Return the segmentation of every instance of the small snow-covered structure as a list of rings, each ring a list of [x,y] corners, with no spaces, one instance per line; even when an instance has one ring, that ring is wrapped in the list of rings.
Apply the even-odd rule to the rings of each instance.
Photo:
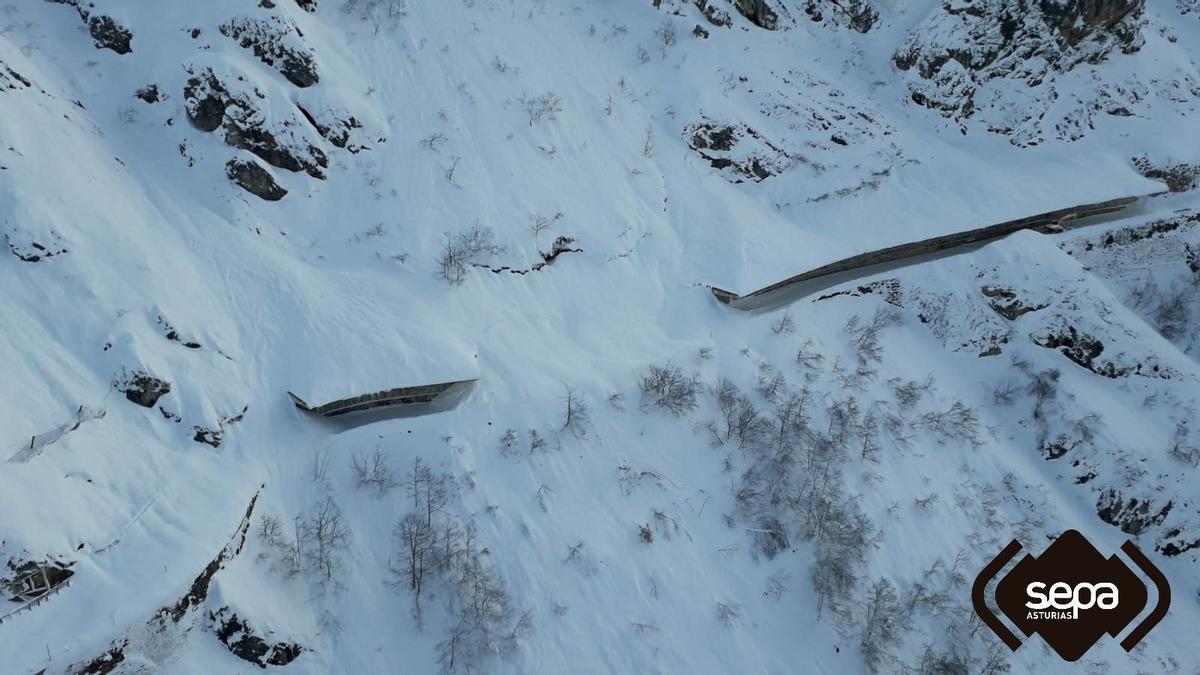
[[[287,392],[298,409],[311,415],[329,418],[353,415],[356,423],[365,423],[387,418],[412,416],[437,412],[453,407],[477,380],[467,379],[432,384],[395,388],[338,400],[315,406],[309,404],[293,392]],[[360,413],[373,413],[366,420]]]

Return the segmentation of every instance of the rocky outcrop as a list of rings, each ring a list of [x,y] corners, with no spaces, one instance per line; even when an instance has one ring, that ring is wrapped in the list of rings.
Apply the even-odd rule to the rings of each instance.
[[[296,4],[305,11],[311,13],[315,13],[318,6],[318,0],[296,0]]]
[[[328,158],[321,149],[305,141],[296,118],[288,119],[271,126],[255,101],[266,99],[265,93],[256,90],[251,93],[235,91],[208,69],[188,78],[184,92],[186,113],[196,127],[206,132],[224,131],[224,140],[230,146],[249,151],[273,166],[296,172],[302,171],[315,178],[324,179],[324,171],[328,166]]]
[[[877,10],[869,0],[807,0],[804,6],[805,12],[813,22],[820,23],[828,22],[850,28],[861,33],[867,32],[878,23],[880,16]]]
[[[1088,114],[1130,115],[1129,107],[1140,98],[1132,84],[1089,91],[1090,101],[1081,101],[1086,110],[1065,112],[1078,118],[1062,124],[1042,119],[1049,104],[1057,98],[1052,81],[1081,63],[1097,64],[1116,52],[1132,53],[1142,47],[1142,0],[980,0],[968,3],[945,3],[912,31],[892,60],[899,69],[913,73],[909,86],[911,101],[959,121],[975,116],[982,106],[999,106],[995,120],[987,120],[988,131],[1013,136],[1016,145],[1032,145],[1040,141],[1043,125],[1052,129],[1056,137],[1074,141],[1089,129]],[[980,96],[980,90],[993,80],[1006,80],[1025,85],[1015,96]],[[1025,125],[1039,128],[1024,131]]]
[[[739,13],[752,23],[767,30],[776,30],[779,26],[779,13],[769,4],[768,0],[733,0],[734,7]]]
[[[270,15],[264,18],[250,17],[237,17],[226,22],[218,27],[222,34],[237,41],[242,48],[249,49],[264,63],[275,68],[287,79],[298,87],[308,87],[319,82],[315,59],[311,51],[303,41],[303,34],[294,24],[276,15]]]
[[[110,16],[105,15],[93,14],[91,5],[83,3],[78,0],[48,0],[54,3],[68,5],[76,9],[81,19],[85,22],[97,48],[102,49],[106,48],[122,55],[130,53],[132,48],[133,33]]]
[[[1138,535],[1151,527],[1158,526],[1165,520],[1173,505],[1170,501],[1160,507],[1147,500],[1140,500],[1135,497],[1124,498],[1116,489],[1110,488],[1101,494],[1097,504],[1097,514],[1105,522],[1118,527],[1127,534]]]
[[[15,227],[9,229],[5,234],[5,240],[12,254],[24,262],[34,263],[54,257],[68,252],[63,238],[54,231],[50,231],[41,236],[37,236],[20,228]]]
[[[133,36],[132,32],[108,16],[92,16],[88,21],[89,32],[93,38],[97,48],[107,48],[119,54],[129,54],[132,50],[131,44]]]
[[[137,370],[130,373],[124,373],[114,381],[113,385],[124,394],[128,400],[143,407],[153,408],[160,398],[171,391],[171,385],[165,381],[153,376],[144,370]]]
[[[135,92],[135,96],[145,102],[151,104],[160,102],[166,99],[166,95],[157,85],[153,83],[139,89]]]
[[[0,60],[0,92],[7,91],[15,91],[32,87],[32,82],[18,72],[9,67]]]
[[[1074,363],[1096,374],[1113,379],[1134,375],[1164,379],[1171,379],[1179,375],[1174,369],[1160,365],[1155,358],[1149,357],[1139,361],[1123,362],[1099,358],[1106,348],[1102,340],[1064,322],[1061,316],[1051,322],[1055,326],[1030,336],[1035,344],[1050,349],[1056,349]]]
[[[1000,315],[1009,321],[1013,321],[1025,314],[1043,309],[1049,305],[1044,303],[1028,305],[1021,300],[1013,289],[999,286],[984,285],[981,290],[984,296],[989,298],[989,306]]]
[[[309,108],[299,104],[298,108],[305,118],[321,136],[338,148],[347,148],[352,154],[367,148],[359,143],[351,143],[352,132],[362,128],[361,123],[352,115],[345,111],[335,111],[327,107],[314,109],[310,112]]]
[[[281,199],[287,194],[287,190],[277,184],[273,176],[265,169],[256,162],[236,158],[228,161],[226,165],[227,177],[240,187],[266,201],[277,201]]]
[[[1184,163],[1154,163],[1148,156],[1142,156],[1133,158],[1132,162],[1137,171],[1147,178],[1164,182],[1170,192],[1182,192],[1200,188],[1200,164]]]
[[[745,125],[734,125],[705,122],[692,125],[685,129],[685,137],[689,146],[708,162],[712,167],[721,170],[733,183],[740,183],[747,179],[756,182],[760,182],[783,171],[790,162],[787,153],[763,137],[753,129]]]
[[[276,666],[286,666],[300,656],[306,649],[298,643],[278,642],[270,643],[258,634],[247,621],[241,618],[228,607],[223,607],[209,614],[211,626],[217,637],[234,655],[243,660],[263,668],[269,665]]]
[[[193,427],[194,435],[193,440],[197,442],[207,444],[214,448],[218,448],[223,440],[223,435],[226,427],[241,421],[248,410],[248,406],[245,406],[241,412],[235,415],[222,418],[218,421],[218,426],[214,429],[206,428],[198,425]]]

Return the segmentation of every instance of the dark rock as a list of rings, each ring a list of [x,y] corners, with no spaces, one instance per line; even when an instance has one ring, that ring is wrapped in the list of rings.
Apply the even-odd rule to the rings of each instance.
[[[310,13],[315,13],[317,9],[318,4],[318,0],[296,0],[296,4],[301,8],[306,11]]]
[[[860,33],[866,33],[879,22],[879,14],[869,0],[807,0],[804,8],[806,13],[813,22],[823,23],[827,18],[836,24],[848,27]]]
[[[131,41],[133,37],[133,33],[108,16],[92,16],[88,21],[89,31],[95,42],[97,48],[108,48],[121,55],[131,53]]]
[[[319,134],[335,146],[339,148],[345,148],[350,139],[351,132],[356,129],[360,129],[362,125],[354,116],[339,117],[332,113],[325,114],[325,121],[323,122],[301,105],[296,105],[307,121],[317,130]]]
[[[693,35],[702,39],[707,39],[709,36],[709,32],[697,23],[692,32]]]
[[[237,41],[242,48],[249,49],[264,63],[274,67],[297,87],[307,87],[319,82],[314,55],[302,44],[303,35],[295,25],[276,15],[264,18],[252,17],[240,17],[229,20],[219,27],[220,33]]]
[[[719,27],[729,27],[732,23],[732,18],[728,12],[718,8],[708,0],[693,0],[693,4],[698,8],[703,16],[713,25]]]
[[[207,132],[216,131],[222,124],[229,99],[229,94],[219,80],[209,70],[200,76],[189,78],[184,90],[185,99],[188,103],[186,111],[190,119],[197,128]]]
[[[72,671],[76,675],[105,675],[112,672],[125,661],[124,649],[128,646],[128,641],[126,640],[117,645],[114,645],[102,654],[91,661]]]
[[[1012,289],[993,286],[985,286],[981,288],[982,294],[991,299],[988,305],[1000,315],[1010,321],[1014,320],[1025,314],[1043,309],[1049,305],[1045,304],[1032,305],[1026,305],[1020,300]]]
[[[1101,494],[1097,504],[1097,511],[1100,518],[1105,522],[1118,527],[1127,534],[1137,535],[1154,526],[1160,525],[1165,519],[1174,504],[1169,501],[1159,509],[1149,501],[1144,501],[1134,498],[1124,499],[1116,489],[1110,488]]]
[[[124,393],[128,400],[141,406],[148,408],[154,407],[160,398],[171,391],[171,387],[169,383],[157,378],[142,370],[138,370],[123,376],[114,382],[114,386]]]
[[[31,234],[19,228],[14,228],[5,234],[6,243],[15,257],[25,262],[34,263],[54,257],[69,252],[62,237],[52,231],[42,237],[35,237]]]
[[[754,24],[768,30],[775,30],[778,26],[779,17],[777,12],[768,4],[767,0],[733,0],[736,10]]]
[[[190,611],[201,606],[207,599],[212,580],[227,562],[241,553],[250,525],[253,512],[259,494],[257,491],[250,501],[247,509],[232,539],[204,569],[194,580],[187,593],[171,606],[161,608],[155,616],[161,622],[177,623]]]
[[[162,93],[156,84],[150,84],[134,92],[136,97],[146,102],[151,104],[159,102],[165,99],[165,94]]]
[[[1135,168],[1144,176],[1151,179],[1163,181],[1170,192],[1182,192],[1200,188],[1200,164],[1179,163],[1171,165],[1154,165],[1146,155],[1132,159]]]
[[[746,179],[759,182],[782,172],[791,160],[786,153],[746,125],[725,125],[709,123],[698,123],[684,130],[689,145],[714,168],[724,171],[734,183],[739,183]]]
[[[288,665],[304,652],[305,648],[300,644],[283,642],[269,643],[255,632],[249,623],[241,618],[227,607],[223,607],[216,612],[210,612],[209,617],[218,638],[238,658],[264,668],[268,665],[281,666]]]
[[[1120,25],[1126,18],[1141,12],[1144,6],[1144,0],[1040,0],[1039,4],[1045,23],[1057,32],[1064,46],[1074,46],[1100,32],[1129,30]],[[1130,42],[1134,36],[1120,36],[1123,42]]]
[[[287,190],[278,185],[272,175],[265,169],[255,162],[235,158],[226,163],[227,176],[245,190],[267,201],[277,201],[281,199],[287,194]]]

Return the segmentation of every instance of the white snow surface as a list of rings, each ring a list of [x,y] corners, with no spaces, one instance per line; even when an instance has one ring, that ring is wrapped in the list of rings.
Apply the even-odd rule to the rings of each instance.
[[[699,40],[690,30],[704,20],[692,5],[656,10],[650,2],[410,1],[399,15],[366,18],[326,0],[311,14],[287,0],[268,10],[243,2],[95,0],[92,11],[112,16],[134,33],[130,55],[95,48],[74,7],[32,0],[0,3],[0,62],[33,84],[0,93],[0,227],[9,237],[59,242],[68,251],[31,264],[0,251],[0,460],[0,504],[0,560],[73,559],[72,586],[0,627],[0,671],[62,672],[96,657],[179,597],[226,543],[260,484],[255,517],[307,514],[323,490],[311,478],[313,456],[329,453],[330,487],[352,531],[341,592],[322,591],[310,574],[285,579],[257,557],[264,547],[252,527],[246,550],[217,574],[203,612],[227,606],[265,633],[308,650],[280,673],[434,673],[449,619],[436,590],[421,626],[410,617],[410,595],[386,585],[400,550],[391,533],[409,506],[401,488],[381,499],[354,487],[349,458],[382,447],[400,476],[417,456],[457,479],[450,510],[473,524],[518,613],[530,609],[534,627],[513,652],[486,660],[483,673],[862,673],[854,606],[841,620],[818,612],[810,579],[813,547],[794,532],[790,549],[769,560],[758,555],[732,495],[748,457],[732,443],[713,448],[703,424],[718,415],[711,395],[681,418],[640,406],[637,381],[649,364],[675,363],[708,385],[725,376],[752,392],[763,362],[804,383],[795,354],[807,342],[826,362],[811,379],[818,412],[851,394],[864,402],[890,400],[889,379],[936,380],[920,410],[962,402],[976,411],[982,432],[977,447],[918,431],[910,448],[885,443],[877,463],[850,456],[843,479],[881,534],[859,574],[909,587],[933,562],[965,551],[967,584],[953,587],[953,605],[969,612],[969,579],[1014,536],[1036,553],[1065,528],[1079,529],[1107,556],[1130,537],[1166,571],[1176,597],[1168,618],[1131,654],[1107,636],[1080,662],[1066,665],[1035,636],[1009,658],[1013,672],[1198,672],[1197,549],[1169,558],[1154,552],[1163,530],[1177,526],[1200,539],[1196,469],[1167,453],[1200,397],[1197,356],[1163,336],[1053,237],[1024,232],[975,252],[893,272],[905,293],[874,376],[850,388],[833,369],[857,363],[844,324],[889,306],[879,294],[803,300],[788,309],[795,331],[772,331],[783,312],[744,314],[715,303],[705,285],[745,291],[854,253],[1080,203],[1163,189],[1131,168],[1130,157],[1147,152],[1200,160],[1198,117],[1151,103],[1135,117],[1104,117],[1079,140],[1018,148],[999,135],[955,125],[912,103],[890,57],[904,33],[939,4],[925,0],[885,4],[881,26],[865,35],[807,22],[771,33],[741,18]],[[183,92],[188,73],[207,68],[258,93],[268,121],[298,120],[300,136],[330,157],[325,181],[264,164],[288,194],[279,202],[260,201],[225,178],[226,160],[255,158],[189,123]],[[288,389],[314,404],[385,388],[478,377],[478,384],[456,410],[335,432],[295,410]],[[1088,447],[1049,462],[1040,453],[1028,395],[1005,407],[992,394],[1003,380],[1022,381],[1013,360],[1060,370],[1064,420],[1095,412],[1103,421]],[[809,147],[821,170],[800,161],[764,181],[735,183],[688,148],[684,127],[703,120],[747,125],[795,156]],[[1144,50],[1058,77],[1059,90],[1154,69],[1195,72],[1200,22],[1160,0],[1146,9],[1178,39],[1147,29]],[[296,24],[317,61],[320,83],[301,90],[217,30],[230,17],[273,11]],[[119,672],[254,673],[197,620],[199,626],[154,649],[130,650]],[[524,276],[473,267],[458,287],[438,279],[436,260],[447,234],[478,225],[492,228],[501,250],[481,262],[528,269],[559,235],[581,249]],[[1174,377],[1103,377],[1030,340],[1057,316],[1104,340],[1106,359],[1161,362]],[[1176,503],[1163,527],[1133,537],[1096,516],[1100,483]],[[919,663],[925,644],[949,650],[948,613],[915,615],[883,670]],[[827,145],[831,131],[802,123],[810,107],[848,105],[870,111],[879,124],[847,127],[849,146]],[[305,123],[294,103],[353,114],[358,153],[333,146]],[[158,404],[181,420],[130,403],[111,384],[124,370],[144,369],[172,386]],[[993,314],[979,288],[1002,284],[1048,307],[1010,321]],[[589,402],[593,418],[585,436],[560,431],[567,386]],[[1195,206],[1195,194],[1150,199],[1131,218],[1143,223]],[[504,430],[545,435],[545,452],[501,455]],[[549,92],[561,97],[561,112],[530,124],[519,100]],[[216,448],[193,441],[193,425],[212,429],[249,406]],[[98,413],[33,453],[20,453],[32,438],[73,424],[81,405]],[[661,509],[681,528],[643,544],[637,531]],[[1010,336],[994,357],[964,345],[986,333],[984,323]],[[887,169],[877,186],[809,202]],[[621,466],[662,476],[622,490]],[[668,21],[678,43],[661,51],[652,32]],[[563,213],[547,232],[531,233],[531,216]],[[145,104],[133,92],[154,82],[167,98]],[[165,338],[160,318],[171,326],[197,350]],[[937,305],[949,313],[932,324],[920,309]],[[766,592],[771,577],[787,579],[781,598]],[[1098,484],[1077,484],[1080,457]],[[984,653],[983,628],[965,650]],[[719,618],[719,603],[736,608],[736,619]],[[781,101],[801,112],[765,114]]]

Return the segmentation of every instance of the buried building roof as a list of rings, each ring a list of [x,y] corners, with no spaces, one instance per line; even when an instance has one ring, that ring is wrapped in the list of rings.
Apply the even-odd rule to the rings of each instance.
[[[309,414],[326,418],[331,418],[358,413],[373,412],[381,418],[417,415],[444,410],[454,406],[465,392],[475,383],[475,379],[455,381],[390,389],[348,398],[340,399],[313,407],[291,391],[287,392],[297,408]]]

